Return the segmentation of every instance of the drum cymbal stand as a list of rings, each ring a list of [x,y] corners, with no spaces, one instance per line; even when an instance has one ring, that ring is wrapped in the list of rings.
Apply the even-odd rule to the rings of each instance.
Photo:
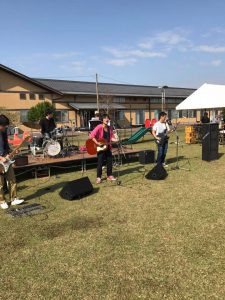
[[[63,148],[61,152],[62,152],[62,156],[64,157],[68,155],[69,157],[70,155],[70,151],[72,146],[70,142],[69,141],[68,136],[68,132],[65,130],[63,130],[63,135],[62,140]]]

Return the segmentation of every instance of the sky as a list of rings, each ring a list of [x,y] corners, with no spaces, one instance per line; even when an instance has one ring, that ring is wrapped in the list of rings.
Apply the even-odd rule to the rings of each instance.
[[[0,0],[0,63],[12,68],[31,77],[87,81],[95,81],[95,73],[98,73],[100,82],[110,82],[160,86],[164,85],[171,86],[196,88],[205,83],[225,84],[225,0],[191,0],[187,1],[181,0],[110,0],[66,0],[62,1],[56,0],[19,0]]]

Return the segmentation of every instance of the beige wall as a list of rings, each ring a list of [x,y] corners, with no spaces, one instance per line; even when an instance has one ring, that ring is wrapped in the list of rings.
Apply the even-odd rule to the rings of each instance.
[[[34,84],[27,81],[7,72],[0,70],[0,107],[4,107],[11,110],[25,109],[29,109],[33,106],[40,102],[43,102],[43,100],[39,100],[38,93],[44,93],[45,101],[52,101],[53,98],[59,97],[59,95],[53,93],[43,88],[39,87]],[[20,100],[20,92],[25,92],[27,100]],[[36,94],[36,100],[30,100],[28,92]]]

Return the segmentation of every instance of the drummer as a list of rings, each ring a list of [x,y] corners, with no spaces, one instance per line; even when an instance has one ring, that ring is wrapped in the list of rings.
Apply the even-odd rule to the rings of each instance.
[[[51,136],[51,132],[56,128],[56,125],[54,120],[53,111],[51,109],[47,109],[45,113],[45,117],[40,120],[39,124],[41,128],[41,132],[43,136],[49,138]]]

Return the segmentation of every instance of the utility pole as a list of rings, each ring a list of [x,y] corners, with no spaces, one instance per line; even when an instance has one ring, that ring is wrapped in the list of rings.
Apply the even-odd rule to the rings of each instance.
[[[165,89],[169,88],[167,87],[169,86],[163,85],[165,86],[157,87],[161,89],[161,111],[164,111],[166,107],[166,94]]]
[[[96,89],[97,103],[97,110],[99,114],[99,98],[98,85],[98,75],[96,72]]]

